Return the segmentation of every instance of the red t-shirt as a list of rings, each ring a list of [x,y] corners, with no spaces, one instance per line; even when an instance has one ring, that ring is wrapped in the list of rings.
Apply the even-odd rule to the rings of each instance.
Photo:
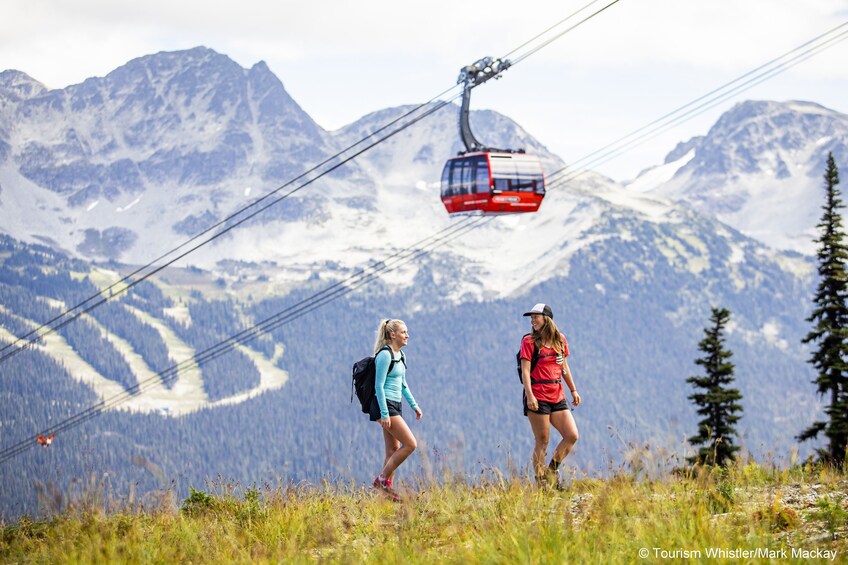
[[[539,359],[534,369],[531,373],[531,379],[558,381],[557,383],[531,383],[531,390],[538,401],[557,403],[565,399],[562,377],[563,364],[557,364],[557,353],[553,348],[542,347],[539,352]],[[523,338],[520,351],[520,358],[531,361],[534,348],[534,343],[530,334]],[[563,359],[569,355],[568,343],[561,333],[563,344]]]

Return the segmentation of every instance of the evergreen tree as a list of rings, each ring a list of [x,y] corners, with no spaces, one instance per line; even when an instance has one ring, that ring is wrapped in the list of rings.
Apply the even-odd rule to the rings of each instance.
[[[819,245],[817,256],[819,261],[818,272],[821,279],[814,298],[814,309],[807,321],[814,323],[814,329],[803,339],[804,343],[814,342],[819,345],[809,361],[817,370],[818,376],[814,381],[819,395],[828,397],[829,403],[825,410],[827,421],[817,421],[796,437],[800,441],[816,438],[823,431],[829,442],[827,449],[818,449],[822,459],[841,466],[844,462],[848,443],[848,340],[848,308],[845,303],[848,292],[848,276],[846,272],[846,262],[848,255],[840,210],[844,207],[837,186],[839,182],[838,171],[832,154],[828,154],[825,176],[826,201],[823,207],[824,213],[819,224],[821,235],[816,241]]]
[[[698,407],[697,413],[704,418],[699,422],[699,433],[688,440],[694,445],[702,445],[697,455],[689,458],[689,462],[699,462],[723,466],[733,459],[740,448],[734,444],[735,424],[741,417],[738,413],[744,410],[739,403],[742,397],[738,389],[728,388],[734,380],[734,364],[729,361],[733,353],[724,347],[724,329],[730,317],[728,309],[712,307],[711,326],[704,329],[705,337],[699,342],[699,349],[706,355],[694,362],[704,368],[706,376],[688,377],[687,381],[702,391],[688,396]]]

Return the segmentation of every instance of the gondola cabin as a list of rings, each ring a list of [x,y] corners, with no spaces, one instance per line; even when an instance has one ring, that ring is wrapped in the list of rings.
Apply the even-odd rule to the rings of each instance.
[[[521,153],[491,152],[474,152],[449,159],[442,172],[441,185],[441,199],[449,214],[481,214],[485,215],[533,212],[538,210],[545,194],[545,182],[541,163],[537,158]]]

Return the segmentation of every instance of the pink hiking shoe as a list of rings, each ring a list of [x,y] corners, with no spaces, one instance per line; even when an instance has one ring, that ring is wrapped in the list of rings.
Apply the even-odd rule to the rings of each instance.
[[[396,491],[393,489],[391,480],[385,478],[379,475],[372,483],[372,487],[381,491],[390,499],[395,502],[399,502],[400,499]]]

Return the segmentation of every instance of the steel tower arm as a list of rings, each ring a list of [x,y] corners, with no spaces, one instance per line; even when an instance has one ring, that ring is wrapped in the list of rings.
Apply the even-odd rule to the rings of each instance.
[[[474,137],[469,122],[471,89],[478,85],[483,83],[492,78],[499,78],[501,73],[511,66],[510,60],[494,60],[490,57],[485,57],[472,64],[462,68],[457,83],[464,85],[463,96],[459,116],[459,125],[460,137],[466,148],[466,152],[487,151],[495,150],[485,146]]]

